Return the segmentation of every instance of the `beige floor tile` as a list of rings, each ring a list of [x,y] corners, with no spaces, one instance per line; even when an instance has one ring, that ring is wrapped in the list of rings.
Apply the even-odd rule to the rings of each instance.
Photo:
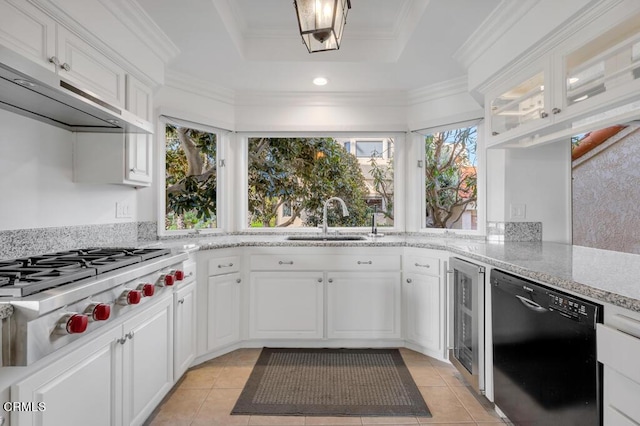
[[[305,426],[305,416],[257,416],[251,415],[248,425],[253,426]]]
[[[424,417],[418,417],[419,423],[454,423],[475,422],[461,402],[449,387],[421,387],[419,388],[432,415],[430,418]]]
[[[192,421],[191,419],[174,419],[170,418],[164,419],[159,419],[156,417],[150,422],[144,424],[147,426],[190,426]]]
[[[467,386],[467,384],[464,380],[462,376],[453,366],[449,365],[443,366],[436,366],[435,368],[438,373],[447,384],[448,385],[453,387],[460,386]]]
[[[439,386],[447,386],[447,384],[435,368],[428,364],[427,366],[409,366],[408,368],[414,381],[418,387]]]
[[[361,417],[357,417],[337,416],[333,417],[311,416],[307,416],[306,419],[305,425],[314,426],[325,426],[329,425],[334,426],[358,425],[362,425]]]
[[[363,425],[418,425],[418,420],[414,417],[362,417],[361,419]]]
[[[501,422],[501,418],[489,404],[488,401],[482,405],[472,393],[472,389],[468,387],[452,387],[452,390],[476,422]]]
[[[209,393],[207,397],[196,414],[194,420],[194,425],[248,425],[251,416],[237,415],[230,415],[231,411],[242,389],[217,389],[213,388]]]
[[[204,402],[209,392],[208,390],[194,389],[176,389],[162,405],[154,420],[158,422],[172,420],[176,422],[184,420],[189,420],[193,418],[195,414]]]
[[[208,389],[212,388],[215,380],[224,369],[224,365],[207,365],[191,369],[187,371],[179,385],[179,389]]]
[[[244,386],[252,371],[253,367],[245,365],[226,365],[215,380],[212,388],[227,388],[242,389]]]
[[[248,365],[253,366],[258,359],[262,350],[261,348],[246,348],[240,349],[230,353],[231,356],[228,361],[226,365]]]

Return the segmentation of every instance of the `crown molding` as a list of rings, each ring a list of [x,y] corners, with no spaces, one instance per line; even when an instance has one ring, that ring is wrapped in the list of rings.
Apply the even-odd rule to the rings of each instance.
[[[191,76],[187,74],[171,70],[167,70],[165,74],[165,86],[174,88],[183,91],[201,96],[223,103],[230,105],[235,105],[235,91],[230,89],[215,85],[207,81]]]
[[[134,34],[162,60],[166,65],[180,53],[179,49],[142,8],[136,0],[98,0],[106,8],[130,31]]]
[[[266,106],[270,105],[295,106],[314,106],[318,107],[339,106],[365,106],[378,105],[386,107],[406,107],[406,92],[400,91],[376,92],[272,92],[246,91],[238,91],[236,94],[236,106]]]
[[[441,98],[468,92],[467,88],[468,84],[466,75],[457,78],[441,82],[408,92],[408,105],[414,105],[427,102]]]
[[[502,0],[500,3],[482,23],[453,55],[453,58],[467,69],[493,45],[500,38],[540,1],[538,0],[522,0],[518,1],[508,0]]]

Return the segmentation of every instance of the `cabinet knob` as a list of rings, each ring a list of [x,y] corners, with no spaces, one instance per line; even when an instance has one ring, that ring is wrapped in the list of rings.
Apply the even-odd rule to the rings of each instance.
[[[178,300],[178,304],[184,304],[185,301],[184,298],[182,298]]]
[[[323,279],[322,278],[318,278],[317,281],[318,283],[322,283],[323,281]]]
[[[71,70],[71,66],[67,63],[66,62],[61,65],[60,64],[60,68],[66,71],[70,71]]]
[[[329,278],[328,281],[329,283],[333,283],[333,279]]]
[[[241,283],[241,279],[239,277],[237,280],[236,278],[236,283]]]
[[[541,111],[540,113],[540,117],[542,118],[546,118],[548,117],[548,113],[544,112],[546,111]]]
[[[560,113],[561,111],[561,109],[559,108],[554,108],[553,107],[552,112],[554,115]]]
[[[412,283],[412,279],[411,278],[407,278],[406,281],[408,283]]]
[[[49,62],[55,64],[53,65],[59,66],[59,61],[57,57],[55,56],[53,56],[48,59]]]

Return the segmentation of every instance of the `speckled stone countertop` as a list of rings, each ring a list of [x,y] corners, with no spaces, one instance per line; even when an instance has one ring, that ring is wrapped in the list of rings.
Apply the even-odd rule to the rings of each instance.
[[[0,320],[2,320],[11,316],[13,312],[13,306],[12,306],[8,304],[0,304]]]
[[[160,245],[176,249],[183,249],[188,245],[192,245],[191,250],[206,250],[239,247],[412,247],[442,250],[476,260],[491,266],[526,277],[599,301],[622,307],[640,313],[640,255],[608,251],[557,243],[539,242],[494,242],[477,239],[449,238],[414,235],[392,235],[360,241],[288,241],[284,235],[226,235],[199,239],[154,241],[152,245]]]

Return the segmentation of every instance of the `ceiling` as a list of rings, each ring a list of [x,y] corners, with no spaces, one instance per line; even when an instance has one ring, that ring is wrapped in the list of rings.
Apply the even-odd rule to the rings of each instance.
[[[210,86],[243,92],[404,92],[420,89],[465,76],[465,69],[452,57],[502,0],[352,0],[340,51],[308,53],[300,38],[292,0],[138,0],[139,4],[175,44],[181,52],[168,66],[169,73]],[[326,77],[330,83],[322,87],[313,86],[312,79],[318,76]]]

